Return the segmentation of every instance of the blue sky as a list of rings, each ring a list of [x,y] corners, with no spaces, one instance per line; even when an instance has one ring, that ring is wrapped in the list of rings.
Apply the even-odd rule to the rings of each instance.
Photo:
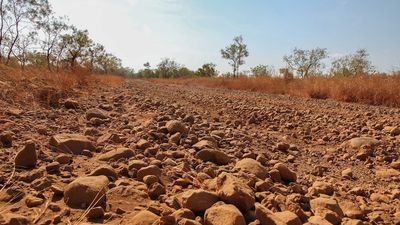
[[[221,58],[220,49],[229,44],[234,36],[242,35],[248,46],[250,54],[242,70],[261,64],[273,65],[276,69],[284,66],[282,57],[296,47],[306,49],[317,47],[327,48],[332,58],[355,52],[358,48],[366,48],[374,65],[381,71],[388,72],[394,69],[400,70],[400,0],[394,0],[51,0],[57,15],[68,15],[70,22],[80,28],[88,29],[92,38],[96,41],[105,45],[109,51],[122,59],[125,66],[130,66],[137,70],[143,67],[143,63],[149,61],[154,68],[163,57],[169,57],[192,69],[196,69],[204,63],[213,62],[218,65],[218,70],[222,72],[230,71],[229,63]],[[325,63],[329,66],[330,59]]]

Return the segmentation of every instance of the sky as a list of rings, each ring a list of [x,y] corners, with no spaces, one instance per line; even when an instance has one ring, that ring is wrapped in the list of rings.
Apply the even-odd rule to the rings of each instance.
[[[364,48],[368,50],[373,65],[380,71],[387,72],[400,69],[400,0],[395,0],[51,0],[55,13],[60,16],[68,15],[70,23],[81,29],[88,29],[91,37],[97,42],[102,44],[112,53],[121,58],[124,66],[132,67],[136,70],[142,69],[145,62],[149,62],[153,68],[164,58],[171,58],[191,69],[196,69],[205,63],[214,62],[221,73],[232,70],[227,61],[221,58],[220,50],[231,43],[235,36],[242,35],[250,54],[241,70],[246,70],[259,64],[270,65],[277,69],[284,67],[283,56],[290,53],[295,48],[310,49],[318,47],[327,48],[330,58],[326,63],[328,69],[331,60],[344,55],[354,53],[357,49]]]

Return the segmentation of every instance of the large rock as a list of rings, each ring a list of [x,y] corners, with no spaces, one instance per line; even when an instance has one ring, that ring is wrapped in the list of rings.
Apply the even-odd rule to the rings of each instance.
[[[209,140],[202,140],[198,142],[192,146],[195,149],[199,150],[206,149],[210,149],[210,148],[212,149],[217,147],[217,143],[214,142]]]
[[[367,146],[373,146],[371,147],[378,145],[380,143],[377,139],[370,137],[356,137],[358,138],[354,138],[348,141],[349,146],[354,149],[358,149],[362,146],[366,145]]]
[[[217,193],[221,200],[225,201],[224,202],[232,204],[244,211],[246,211],[254,206],[255,200],[254,193],[250,187],[234,176],[228,173],[224,172],[217,177]]]
[[[31,142],[28,142],[17,154],[15,158],[15,166],[17,167],[26,168],[30,168],[35,167],[37,162],[38,158],[36,151],[35,143]]]
[[[100,205],[105,202],[106,198],[106,193],[108,189],[108,185],[109,181],[106,176],[91,176],[87,177],[80,177],[75,180],[69,184],[67,186],[64,191],[64,200],[67,205],[71,207],[80,208],[86,208],[92,203],[98,202],[96,206]]]
[[[314,215],[319,216],[330,222],[334,224],[340,224],[342,219],[344,216],[344,214],[342,210],[336,200],[330,198],[326,198],[320,197],[321,198],[312,199],[310,202],[311,211],[312,211]]]
[[[253,159],[249,158],[246,158],[241,160],[236,163],[235,168],[255,175],[256,176],[261,179],[264,179],[268,177],[268,173],[266,168],[263,166],[257,161]]]
[[[295,213],[288,211],[281,212],[275,213],[259,203],[256,203],[255,208],[255,212],[256,218],[260,221],[261,225],[301,225],[302,223],[298,216]]]
[[[145,210],[138,213],[134,216],[129,219],[128,220],[126,224],[133,225],[153,225],[160,217],[153,213],[147,210]]]
[[[151,166],[144,167],[138,170],[137,173],[137,177],[139,181],[143,181],[143,179],[145,176],[152,175],[157,176],[155,177],[160,178],[162,172],[160,168],[159,167],[154,165],[149,165]]]
[[[94,109],[90,109],[86,111],[86,116],[87,120],[91,120],[92,118],[105,119],[109,118],[109,117],[105,111],[99,109],[93,108]]]
[[[118,179],[118,175],[114,168],[109,165],[103,165],[98,167],[92,172],[91,172],[90,176],[98,176],[103,175],[107,177],[110,181],[114,181]]]
[[[245,219],[244,218],[242,214],[234,205],[228,204],[216,204],[216,205],[206,210],[204,217],[204,221],[206,225],[246,225]]]
[[[187,133],[187,128],[184,123],[176,120],[171,120],[173,121],[168,121],[166,124],[166,128],[167,128],[169,133],[172,134],[178,133],[178,132],[182,134]]]
[[[189,190],[184,192],[181,197],[182,197],[182,207],[185,208],[189,209],[195,212],[203,212],[209,208],[219,200],[217,195],[214,193],[207,191],[199,189],[200,190]]]
[[[297,177],[296,173],[290,170],[287,166],[282,163],[278,163],[274,165],[274,168],[278,170],[280,174],[280,176],[283,181],[290,182],[296,182],[297,178]]]
[[[13,213],[8,213],[0,215],[0,224],[9,225],[27,225],[31,224],[31,223],[30,219],[25,216]]]
[[[87,150],[94,151],[95,147],[89,139],[85,136],[78,134],[60,134],[53,136],[50,140],[50,145],[54,147],[59,151],[76,154],[80,154],[84,151],[82,150]]]
[[[127,148],[123,147],[120,147],[100,155],[98,159],[101,161],[107,161],[112,160],[116,161],[123,158],[129,159],[130,158],[134,155],[134,152],[131,150]]]
[[[396,169],[380,167],[377,167],[376,171],[375,173],[377,177],[386,178],[388,178],[400,176],[400,171],[396,170]]]
[[[209,161],[214,163],[218,165],[224,165],[228,164],[232,161],[230,157],[225,153],[221,151],[212,149],[203,149],[196,154],[196,157],[202,160],[203,161]]]

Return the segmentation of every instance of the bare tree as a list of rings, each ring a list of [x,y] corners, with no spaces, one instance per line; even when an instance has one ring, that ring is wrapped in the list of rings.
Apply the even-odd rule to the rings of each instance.
[[[307,77],[311,75],[316,75],[323,66],[321,61],[328,57],[326,48],[317,48],[310,50],[304,50],[295,48],[291,55],[286,55],[282,58],[287,64],[290,69],[297,72],[297,75],[303,78]]]
[[[239,73],[239,67],[245,63],[244,58],[249,56],[249,53],[247,49],[247,45],[243,43],[243,39],[242,36],[238,36],[233,39],[234,43],[228,46],[224,49],[221,49],[221,53],[223,58],[231,61],[230,62],[229,64],[233,67],[233,75],[234,77],[238,77]]]

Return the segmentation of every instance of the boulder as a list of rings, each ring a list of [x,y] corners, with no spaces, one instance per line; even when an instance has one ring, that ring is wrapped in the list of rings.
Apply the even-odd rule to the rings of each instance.
[[[18,152],[15,158],[15,165],[16,167],[25,168],[31,168],[35,167],[38,159],[35,143],[34,143],[30,141]]]
[[[195,212],[203,212],[207,209],[209,208],[219,200],[217,195],[214,193],[200,189],[198,190],[189,190],[184,192],[181,197],[182,199],[182,207],[185,208],[189,209]]]
[[[217,204],[206,210],[204,217],[204,221],[206,225],[246,225],[246,223],[244,218],[242,214],[234,205],[229,204],[225,204],[221,203],[223,204]]]
[[[126,158],[127,159],[131,158],[134,154],[135,153],[131,150],[127,148],[123,147],[120,147],[100,155],[98,159],[101,161],[109,161],[111,160],[116,161],[120,159]]]
[[[336,200],[330,198],[326,198],[320,197],[321,198],[312,199],[310,202],[311,211],[312,211],[314,215],[319,216],[330,222],[334,224],[340,224],[342,219],[344,216],[344,214],[342,210]]]
[[[160,217],[153,213],[147,210],[145,210],[138,213],[129,219],[128,220],[126,223],[126,224],[133,225],[153,225]]]
[[[296,173],[290,170],[287,166],[282,163],[278,163],[274,165],[274,168],[278,170],[280,174],[280,176],[283,181],[290,182],[296,182],[297,178],[297,177]]]
[[[362,146],[367,145],[365,146],[370,146],[372,147],[378,145],[380,143],[377,139],[370,137],[356,137],[358,138],[354,138],[348,141],[348,145],[352,148],[354,149],[358,149]]]
[[[275,213],[259,203],[256,203],[255,208],[255,212],[256,218],[260,221],[261,225],[301,225],[302,223],[298,216],[295,213],[288,211],[281,212]]]
[[[254,193],[250,187],[246,184],[236,177],[228,173],[224,172],[217,177],[217,194],[220,198],[222,200],[227,203],[232,204],[239,208],[241,211],[246,211],[254,206],[255,200]]]
[[[71,207],[78,208],[86,208],[92,203],[98,203],[94,205],[96,206],[100,205],[105,202],[106,198],[106,194],[108,187],[109,181],[107,177],[102,175],[102,176],[79,177],[69,184],[67,186],[64,191],[64,200],[67,205]]]
[[[187,133],[187,129],[188,130],[184,123],[176,120],[171,120],[173,121],[168,121],[165,126],[170,134],[174,134],[178,132],[182,134]]]
[[[118,179],[118,175],[114,168],[108,165],[98,166],[91,174],[90,172],[90,176],[98,176],[103,175],[107,177],[110,181],[114,181]]]
[[[57,134],[59,135],[54,135],[50,140],[49,144],[54,147],[59,151],[68,153],[77,154],[77,155],[82,154],[83,150],[87,150],[94,151],[95,147],[92,143],[86,136],[78,134]]]
[[[208,148],[206,149],[212,149],[217,147],[217,144],[215,142],[208,140],[202,140],[198,142],[191,147],[195,148],[193,149],[200,150]]]
[[[197,151],[196,157],[202,160],[203,161],[209,161],[214,163],[218,165],[224,165],[228,164],[232,161],[229,155],[221,151],[212,149],[204,149],[198,152]]]
[[[246,158],[241,160],[236,163],[235,168],[240,170],[254,175],[263,180],[267,178],[268,176],[267,168],[266,168],[263,166],[257,161],[253,159],[249,158]]]
[[[94,108],[92,109],[90,109],[86,111],[86,118],[87,120],[91,120],[93,118],[104,119],[108,119],[109,117],[106,112],[100,109]]]
[[[138,170],[137,173],[137,178],[139,181],[143,181],[143,179],[145,176],[152,175],[157,176],[155,177],[160,178],[161,174],[161,169],[157,166],[153,165],[149,165],[151,166],[144,167]]]

